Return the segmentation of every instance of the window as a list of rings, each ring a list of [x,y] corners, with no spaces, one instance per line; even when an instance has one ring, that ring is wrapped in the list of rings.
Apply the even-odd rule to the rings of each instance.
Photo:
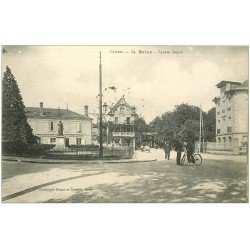
[[[118,117],[115,117],[115,123],[118,124]]]
[[[50,131],[53,131],[54,129],[53,122],[54,121],[50,122]]]
[[[232,137],[230,135],[228,138],[230,143],[232,143]]]
[[[50,143],[52,144],[56,142],[56,138],[50,138]]]
[[[81,145],[81,138],[77,138],[77,142],[76,140],[77,145]]]
[[[226,110],[230,111],[231,109],[231,107],[230,107]]]
[[[217,115],[220,115],[220,111],[219,112],[218,110]]]
[[[217,129],[217,134],[220,134],[220,129]]]
[[[120,109],[120,113],[123,114],[124,112],[124,107],[121,107]]]
[[[230,133],[232,132],[232,127],[227,127],[227,132]]]
[[[130,117],[128,117],[126,118],[127,124],[130,124]]]
[[[221,138],[218,138],[218,142],[220,143],[221,142]]]
[[[226,138],[224,136],[223,138],[223,142],[225,143],[226,142]]]
[[[220,123],[220,120],[218,120],[218,123]]]
[[[79,121],[78,126],[78,132],[81,133],[82,132],[81,127],[81,123]]]

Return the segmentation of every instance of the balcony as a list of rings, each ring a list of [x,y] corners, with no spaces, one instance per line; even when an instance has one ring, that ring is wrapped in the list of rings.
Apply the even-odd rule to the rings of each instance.
[[[113,137],[134,137],[135,135],[134,129],[134,125],[132,124],[110,124],[109,127],[109,131],[112,133]]]
[[[135,135],[135,133],[133,132],[112,132],[113,137],[134,137]]]

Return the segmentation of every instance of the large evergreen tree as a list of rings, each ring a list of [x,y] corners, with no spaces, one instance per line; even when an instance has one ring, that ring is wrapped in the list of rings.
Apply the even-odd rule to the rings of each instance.
[[[14,76],[11,71],[9,67],[7,66],[3,76],[2,85],[2,136],[3,146],[8,145],[12,145],[12,148],[24,148],[29,145],[35,143],[35,137],[32,133],[32,130],[27,121],[27,118],[24,110],[24,106],[20,91]]]

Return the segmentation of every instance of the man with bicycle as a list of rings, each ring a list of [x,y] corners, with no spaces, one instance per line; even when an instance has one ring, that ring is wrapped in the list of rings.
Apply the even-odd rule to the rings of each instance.
[[[195,150],[195,143],[191,140],[190,139],[185,142],[184,143],[184,147],[186,148],[187,156],[188,163],[190,163],[190,162],[194,164],[195,162],[194,155],[193,157]]]
[[[179,141],[181,140],[176,138],[173,142],[174,148],[174,149],[177,153],[176,160],[177,165],[181,165],[181,156],[183,149],[183,145],[181,141]]]

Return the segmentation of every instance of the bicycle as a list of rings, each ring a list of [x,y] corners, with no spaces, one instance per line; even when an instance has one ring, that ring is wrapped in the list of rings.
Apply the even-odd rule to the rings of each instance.
[[[193,155],[194,159],[194,163],[196,166],[200,166],[202,163],[202,156],[200,154],[196,153],[194,154]],[[187,157],[187,151],[185,150],[181,160],[181,165],[187,165],[189,163]]]

